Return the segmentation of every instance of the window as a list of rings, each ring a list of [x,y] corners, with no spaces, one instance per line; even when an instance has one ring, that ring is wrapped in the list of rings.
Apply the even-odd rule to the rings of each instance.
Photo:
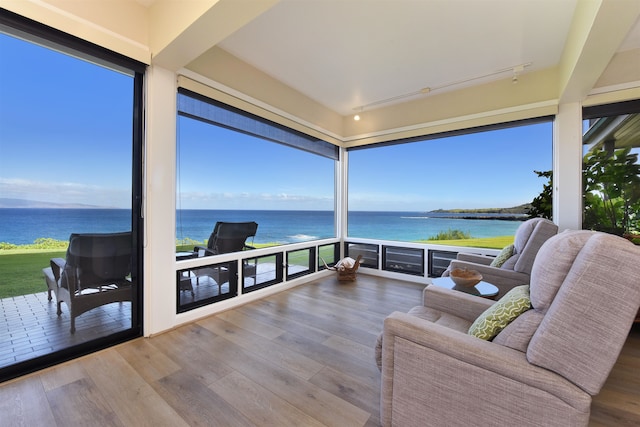
[[[291,251],[287,251],[286,256],[286,275],[288,280],[308,274],[316,271],[315,264],[315,248],[310,248],[308,249],[304,249]]]
[[[323,270],[333,266],[338,262],[339,258],[339,247],[338,243],[332,243],[334,244],[320,245],[318,248],[318,259],[316,260],[318,268],[318,270]]]
[[[365,244],[345,242],[344,246],[345,256],[356,259],[360,256],[361,257],[360,266],[369,268],[378,269],[379,265],[379,246],[372,244]]]
[[[187,250],[195,244],[204,244],[217,221],[254,221],[258,223],[257,233],[253,241],[253,246],[260,247],[335,237],[334,182],[337,147],[276,124],[186,91],[180,91],[179,98],[177,165],[177,250]]]
[[[178,99],[176,249],[178,257],[193,250],[194,246],[205,245],[217,222],[254,222],[258,224],[256,233],[247,244],[251,247],[242,251],[236,274],[213,274],[222,270],[213,266],[177,271],[178,312],[260,289],[316,271],[316,248],[286,251],[275,254],[255,256],[252,249],[335,237],[335,174],[338,149],[334,145],[180,88]],[[211,291],[206,291],[202,284],[210,287]],[[199,282],[201,272],[206,278]]]
[[[424,252],[422,249],[412,248],[408,248],[393,246],[385,246],[383,248],[383,268],[384,270],[420,276],[424,276]]]
[[[216,263],[196,268],[177,270],[177,313],[183,312],[219,301],[234,297],[238,295],[238,270],[236,262],[228,262],[224,263]],[[245,271],[250,267],[247,265]]]
[[[640,164],[637,157],[640,152],[640,101],[631,101],[617,104],[587,108],[583,111],[584,124],[583,147],[583,228],[597,230],[625,236],[636,243],[640,244],[640,182]]]
[[[0,192],[0,305],[4,313],[0,321],[0,381],[66,359],[71,355],[80,355],[141,334],[141,278],[142,266],[139,248],[141,177],[142,125],[141,121],[143,65],[59,32],[9,13],[0,12]],[[69,259],[67,252],[71,233],[92,234],[111,234],[110,247],[116,246],[127,254],[117,261],[122,279],[118,282],[120,302],[103,304],[92,301],[90,311],[78,310],[80,297],[86,299],[89,289],[72,301],[68,298],[61,304],[62,314],[56,314],[56,301],[62,296],[52,272],[51,293],[47,293],[43,273],[52,258]],[[99,237],[91,238],[95,249]],[[83,285],[90,281],[85,275]],[[87,254],[82,248],[80,256]]]
[[[491,239],[501,236],[512,236],[522,220],[526,219],[529,205],[541,191],[545,183],[536,172],[549,171],[552,166],[552,123],[548,118],[530,122],[516,123],[435,136],[388,143],[373,147],[360,147],[349,150],[348,236],[386,240],[435,243],[452,240]],[[496,247],[503,247],[503,241],[496,243]],[[485,240],[480,245],[488,244]]]

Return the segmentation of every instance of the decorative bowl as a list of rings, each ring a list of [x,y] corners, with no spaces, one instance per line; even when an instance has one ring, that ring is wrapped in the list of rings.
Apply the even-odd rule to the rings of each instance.
[[[454,268],[450,273],[450,277],[457,286],[464,287],[472,287],[481,281],[483,277],[478,271],[474,270],[469,270],[465,268]]]

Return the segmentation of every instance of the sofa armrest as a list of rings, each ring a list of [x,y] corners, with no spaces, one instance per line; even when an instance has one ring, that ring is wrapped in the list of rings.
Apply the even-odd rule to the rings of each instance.
[[[381,411],[382,425],[419,425],[427,419],[431,425],[559,425],[588,424],[591,397],[581,389],[555,373],[528,363],[524,353],[486,341],[404,313],[395,312],[385,319],[383,329]],[[541,404],[546,408],[541,417],[539,409]]]
[[[495,301],[462,292],[433,285],[428,285],[423,292],[423,305],[430,308],[457,316],[472,322],[489,307],[495,303]]]
[[[460,261],[464,261],[484,265],[490,265],[496,257],[486,255],[482,255],[466,253],[458,253],[456,259]]]

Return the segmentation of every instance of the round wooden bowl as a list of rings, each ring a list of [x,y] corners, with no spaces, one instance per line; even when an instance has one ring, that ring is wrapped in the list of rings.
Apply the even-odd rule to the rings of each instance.
[[[483,277],[479,272],[475,270],[471,270],[460,268],[454,268],[450,273],[450,278],[455,282],[456,286],[465,287],[472,287],[481,281]]]

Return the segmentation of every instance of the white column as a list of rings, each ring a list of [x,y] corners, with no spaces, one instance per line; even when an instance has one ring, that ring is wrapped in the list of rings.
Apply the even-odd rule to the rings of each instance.
[[[582,225],[582,108],[580,103],[560,104],[554,125],[553,164],[553,219],[561,231],[568,229],[580,229]]]
[[[171,328],[176,322],[175,223],[176,167],[176,76],[174,72],[152,65],[146,73],[145,195],[144,216],[144,335],[148,336]]]
[[[336,185],[337,189],[336,194],[336,205],[335,210],[337,218],[337,236],[340,240],[340,258],[344,257],[343,251],[344,241],[347,235],[348,196],[348,152],[344,147],[340,147],[339,152],[339,159],[336,177]]]

